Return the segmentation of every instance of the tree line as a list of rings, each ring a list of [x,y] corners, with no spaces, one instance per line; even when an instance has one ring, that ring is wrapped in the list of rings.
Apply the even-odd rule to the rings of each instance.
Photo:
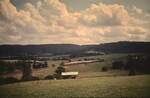
[[[114,61],[112,64],[112,69],[129,70],[127,71],[129,71],[129,75],[142,74],[150,74],[150,56],[148,55],[129,55],[123,60]]]

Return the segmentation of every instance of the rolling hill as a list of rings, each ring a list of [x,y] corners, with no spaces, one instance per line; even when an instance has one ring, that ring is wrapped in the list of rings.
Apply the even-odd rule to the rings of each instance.
[[[29,54],[27,55],[46,55],[55,54],[53,55],[60,54],[78,54],[82,53],[86,51],[92,50],[97,51],[108,53],[150,53],[150,42],[116,42],[112,43],[107,43],[96,45],[83,45],[65,44],[54,44],[36,45],[0,45],[0,57],[13,56],[17,56]]]

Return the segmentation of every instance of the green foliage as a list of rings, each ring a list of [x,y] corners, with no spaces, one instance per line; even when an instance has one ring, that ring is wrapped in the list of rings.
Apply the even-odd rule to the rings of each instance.
[[[58,66],[56,70],[55,71],[54,77],[58,79],[62,79],[61,73],[64,72],[65,72],[65,70],[64,66]]]
[[[22,66],[21,72],[22,70],[22,80],[32,80],[32,72],[31,65],[29,61],[23,60],[22,63],[21,67]]]
[[[48,67],[48,62],[46,60],[44,63],[45,67]]]
[[[44,78],[45,79],[50,80],[54,79],[54,75],[49,75]]]
[[[14,70],[19,69],[18,64],[20,63],[18,62],[12,62],[0,61],[0,74],[6,73],[10,73],[16,71]]]
[[[108,67],[104,66],[102,68],[103,73],[104,72],[108,71]]]
[[[137,54],[131,55],[132,54],[128,55],[124,57],[123,56],[121,60],[120,57],[118,61],[118,59],[114,60],[113,59],[112,65],[112,69],[126,70],[130,72],[129,73],[128,75],[144,74],[150,74],[150,65],[149,67],[150,61],[150,56],[146,54]]]
[[[60,73],[65,72],[65,68],[63,66],[59,66],[59,68],[58,66],[55,72],[58,74],[62,74]]]
[[[0,85],[5,84],[12,83],[19,82],[19,80],[15,78],[11,77],[7,77],[7,78],[0,77]]]
[[[112,69],[123,69],[124,67],[124,63],[121,61],[114,61],[112,64]]]

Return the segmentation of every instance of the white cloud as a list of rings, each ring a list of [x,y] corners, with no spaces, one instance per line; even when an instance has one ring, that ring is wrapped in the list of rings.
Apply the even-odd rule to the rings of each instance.
[[[90,22],[96,25],[105,25],[105,26],[109,25],[113,26],[111,25],[126,25],[130,22],[132,18],[129,15],[127,11],[124,7],[124,6],[116,4],[114,5],[108,5],[100,3],[98,5],[94,4],[91,5],[91,7],[82,12],[83,17],[82,15],[81,18],[82,19],[86,22],[84,23],[86,23]]]
[[[58,0],[42,0],[37,2],[37,4],[33,5],[30,3],[26,3],[22,9],[18,10],[17,10],[15,6],[11,4],[9,0],[1,0],[0,3],[0,43],[20,43],[24,44],[24,43],[28,44],[33,43],[65,43],[86,44],[99,43],[115,41],[126,40],[130,40],[149,41],[149,38],[145,37],[148,35],[150,30],[145,26],[144,21],[146,21],[140,18],[134,17],[135,15],[130,14],[130,11],[129,11],[122,5],[115,4],[111,5],[101,3],[97,4],[93,4],[88,8],[79,12],[70,12],[64,3],[63,3]],[[141,13],[145,13],[140,9],[134,6],[134,12],[135,10],[138,14]],[[147,24],[150,24],[148,21]]]

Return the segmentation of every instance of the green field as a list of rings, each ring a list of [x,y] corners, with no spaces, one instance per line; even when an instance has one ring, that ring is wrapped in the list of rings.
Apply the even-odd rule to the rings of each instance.
[[[129,74],[121,71],[118,72],[114,71],[102,72],[102,67],[104,66],[111,67],[114,60],[118,60],[123,58],[127,56],[129,54],[107,54],[105,55],[89,56],[83,57],[79,57],[71,59],[72,61],[83,60],[86,58],[87,59],[91,58],[96,59],[94,58],[104,59],[104,62],[99,62],[86,64],[72,65],[67,67],[66,70],[67,71],[78,71],[79,73],[78,79],[79,78],[86,77],[105,76],[110,75],[108,76],[113,75],[118,75],[122,74],[120,75]],[[54,74],[54,72],[61,62],[69,62],[65,60],[61,61],[63,60],[48,60],[48,67],[46,68],[38,69],[34,69],[32,73],[33,76],[36,76],[40,78],[40,79],[44,79],[44,77],[47,77],[45,76],[52,74],[50,75]],[[10,77],[16,77],[14,78],[20,79],[21,77],[21,73],[16,73],[18,74],[14,73],[15,74],[11,73],[12,74],[6,75]],[[57,65],[54,67],[52,67],[52,63],[53,64]]]
[[[150,75],[144,75],[128,76],[128,71],[122,70],[110,70],[112,69],[107,70],[109,71],[103,72],[101,67],[106,66],[109,68],[112,66],[112,62],[118,60],[122,59],[128,55],[129,54],[106,54],[108,55],[91,56],[74,58],[72,61],[82,60],[86,58],[94,58],[104,59],[104,62],[99,62],[86,64],[72,65],[67,67],[69,68],[66,68],[66,71],[77,71],[79,72],[79,76],[75,79],[61,80],[43,80],[35,81],[23,82],[11,84],[0,85],[0,98],[69,98],[78,98],[83,97],[81,98],[90,97],[88,98],[95,97],[125,97],[134,97],[141,98],[146,97],[150,98],[150,92],[149,94],[150,88]],[[47,68],[37,69],[33,69],[32,75],[35,76],[39,77],[40,79],[44,79],[47,75],[54,74],[55,69],[57,68],[62,61],[60,60],[49,60],[48,62],[48,66]],[[21,72],[17,74],[10,74],[11,77],[11,75],[18,78],[18,80],[21,76]],[[57,65],[54,67],[51,65],[53,64]],[[66,62],[68,61],[63,61]]]
[[[52,98],[50,97],[59,98],[65,98],[72,97],[76,98],[85,97],[139,97],[150,97],[150,92],[149,94],[150,88],[150,76],[148,75],[142,75],[138,76],[126,76],[110,77],[106,77],[88,78],[72,80],[43,80],[39,81],[25,82],[12,84],[4,85],[0,86],[0,98]]]

